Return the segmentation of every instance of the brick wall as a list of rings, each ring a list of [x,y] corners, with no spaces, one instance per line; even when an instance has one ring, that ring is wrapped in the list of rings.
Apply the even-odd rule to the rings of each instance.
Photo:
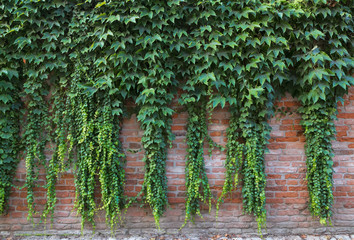
[[[267,232],[273,234],[296,234],[354,232],[354,89],[352,86],[349,96],[346,96],[344,105],[339,107],[338,119],[336,123],[337,129],[337,140],[332,143],[336,154],[334,161],[334,202],[333,227],[322,227],[317,220],[313,220],[307,208],[308,198],[305,176],[304,136],[300,124],[300,116],[296,112],[299,103],[288,95],[276,104],[280,106],[290,107],[292,113],[285,116],[276,116],[270,122],[273,129],[271,133],[271,140],[266,158],[267,185],[266,192],[267,200],[266,204],[267,212]],[[70,232],[80,230],[80,218],[73,209],[73,205],[75,196],[74,179],[71,173],[62,174],[57,185],[57,193],[58,199],[53,226],[41,224],[35,226],[26,220],[27,214],[25,189],[13,189],[11,196],[9,214],[0,217],[0,234],[12,232],[20,233],[38,231],[52,233],[60,233],[66,230]],[[167,166],[169,206],[165,214],[161,219],[161,229],[167,233],[176,233],[184,221],[185,182],[184,177],[186,141],[185,143],[187,113],[179,112],[173,116],[173,131],[176,136],[173,146],[169,151]],[[215,208],[208,214],[208,209],[203,210],[204,219],[196,218],[196,224],[188,224],[181,233],[208,233],[249,234],[256,233],[256,224],[252,216],[242,215],[242,202],[240,188],[226,200],[220,209],[218,222],[215,218]],[[126,171],[127,177],[126,192],[127,196],[135,196],[137,192],[141,190],[144,174],[143,154],[140,143],[142,132],[134,115],[129,119],[124,120],[121,138],[125,149],[137,150],[137,152],[126,151],[127,157]],[[136,205],[128,209],[123,226],[117,229],[119,234],[140,234],[156,232],[153,218],[149,207],[141,208]],[[210,185],[215,196],[221,193],[224,176],[225,153],[215,150],[210,158],[205,150],[205,161]],[[217,109],[213,114],[209,128],[209,132],[214,141],[222,145],[226,145],[226,130],[228,126],[229,116],[228,109]],[[18,167],[16,185],[22,186],[25,178],[25,164],[22,160]],[[36,192],[37,207],[40,212],[45,202],[45,189],[39,187]],[[109,231],[104,222],[104,214],[99,212],[97,218],[97,231]],[[84,228],[88,231],[92,228],[88,225]],[[35,217],[35,223],[39,222],[39,217]],[[45,175],[40,175],[41,179],[45,179]]]

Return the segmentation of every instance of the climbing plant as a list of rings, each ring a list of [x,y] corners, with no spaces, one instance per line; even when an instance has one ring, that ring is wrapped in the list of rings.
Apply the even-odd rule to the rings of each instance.
[[[75,164],[77,167],[75,183],[76,187],[76,198],[75,205],[82,217],[82,229],[86,220],[95,227],[94,216],[98,208],[95,193],[97,182],[100,182],[102,207],[106,212],[106,222],[113,229],[120,220],[120,215],[125,203],[125,198],[123,194],[125,182],[124,158],[119,137],[123,103],[126,93],[118,91],[124,83],[119,75],[121,70],[117,65],[114,56],[116,55],[115,40],[109,27],[105,28],[104,24],[111,18],[117,17],[117,13],[109,10],[115,9],[116,5],[99,5],[92,2],[88,2],[76,6],[74,10],[73,19],[70,26],[69,35],[73,41],[69,40],[68,47],[70,52],[70,60],[74,65],[74,70],[70,77],[70,89],[67,94],[70,106],[68,115],[72,126],[67,137],[70,143],[70,149],[75,149],[76,160]],[[110,12],[111,15],[100,18],[104,12]],[[87,27],[84,29],[80,28],[83,23]],[[104,39],[107,44],[101,44]],[[112,24],[111,28],[118,27]]]
[[[236,113],[233,113],[230,120],[230,125],[227,130],[227,143],[226,147],[227,151],[227,157],[225,163],[226,172],[225,175],[225,180],[221,194],[217,200],[216,209],[216,218],[218,218],[218,214],[220,206],[227,194],[235,190],[238,184],[243,163],[244,151],[244,143],[240,140],[241,138],[240,128],[238,124],[238,117],[233,115]]]
[[[26,106],[25,124],[25,128],[23,136],[23,141],[25,145],[26,179],[25,187],[27,188],[28,219],[32,220],[33,216],[36,212],[35,207],[34,188],[39,187],[38,178],[40,168],[46,164],[46,159],[44,151],[47,142],[48,124],[48,103],[46,98],[49,92],[49,87],[48,80],[50,72],[54,67],[49,63],[54,62],[51,54],[47,52],[51,47],[50,42],[55,40],[50,38],[48,39],[42,38],[38,33],[38,25],[44,33],[49,30],[50,26],[48,21],[42,21],[43,17],[45,20],[44,12],[38,10],[48,7],[38,3],[25,1],[19,5],[17,11],[17,18],[22,26],[22,31],[26,33],[22,36],[20,35],[15,41],[18,50],[22,52],[24,61],[23,73],[25,81],[23,84],[23,95]],[[33,31],[27,33],[25,28],[33,28]]]
[[[144,161],[145,163],[145,171],[144,182],[142,188],[143,197],[144,201],[150,205],[157,227],[160,228],[159,221],[168,203],[167,198],[167,183],[166,172],[167,148],[172,144],[173,136],[171,131],[171,127],[173,110],[169,106],[173,98],[173,93],[176,82],[175,75],[173,71],[174,63],[174,59],[169,57],[169,42],[171,41],[173,28],[168,27],[168,22],[173,20],[178,17],[171,6],[178,7],[178,3],[162,1],[147,1],[146,3],[136,2],[129,8],[143,13],[132,30],[136,47],[139,53],[130,56],[136,63],[135,73],[138,80],[137,88],[139,93],[136,99],[136,103],[140,108],[137,118],[141,125],[141,128],[144,132],[142,139],[142,145],[145,151]],[[150,29],[145,29],[147,25]],[[132,61],[131,65],[135,63]]]
[[[187,131],[187,142],[188,146],[186,160],[187,158],[186,167],[186,187],[187,191],[186,206],[186,215],[184,225],[190,220],[194,223],[194,215],[196,214],[202,217],[200,210],[200,206],[201,202],[208,203],[210,212],[211,206],[211,199],[212,197],[207,175],[206,174],[204,158],[204,143],[209,144],[209,149],[213,149],[214,144],[208,135],[206,112],[207,110],[207,101],[203,96],[202,99],[187,106],[188,114],[189,114]]]
[[[176,34],[179,38],[173,46],[173,51],[180,62],[180,68],[182,68],[181,77],[187,79],[183,84],[182,88],[184,92],[180,98],[180,103],[185,106],[188,113],[187,133],[186,138],[188,147],[187,150],[185,175],[186,183],[186,206],[185,221],[182,227],[186,225],[189,220],[193,222],[196,214],[202,217],[201,210],[201,204],[206,203],[209,207],[210,213],[212,196],[205,167],[204,154],[204,146],[208,144],[210,156],[215,144],[208,134],[208,118],[207,117],[212,109],[210,97],[212,96],[213,87],[217,81],[214,72],[214,67],[216,58],[218,39],[217,28],[213,29],[212,24],[215,20],[216,15],[215,11],[217,3],[209,2],[199,3],[187,2],[179,14],[183,16],[183,21],[187,26],[183,29],[176,30]],[[179,49],[186,43],[188,45],[183,49]],[[188,35],[185,29],[188,29],[190,33]],[[202,51],[201,45],[205,46]],[[205,9],[205,11],[200,10]]]
[[[247,3],[243,2],[231,4],[227,10],[237,12],[229,26],[236,33],[234,44],[243,50],[238,50],[239,54],[234,57],[236,64],[234,75],[238,76],[228,86],[229,95],[233,98],[231,105],[231,119],[228,134],[226,169],[226,178],[222,193],[218,201],[217,209],[225,196],[237,186],[239,174],[242,173],[243,187],[242,185],[243,210],[247,213],[253,213],[256,217],[258,225],[258,232],[264,226],[266,218],[265,201],[265,191],[266,181],[264,161],[264,154],[271,129],[267,121],[273,114],[273,104],[276,97],[275,89],[279,88],[283,80],[287,78],[288,68],[292,63],[286,54],[289,47],[287,37],[292,29],[289,23],[290,17],[293,13],[285,2],[263,4],[258,1],[251,1]]]
[[[48,101],[51,106],[49,110],[48,129],[48,139],[55,147],[52,155],[49,161],[45,164],[46,172],[46,182],[45,186],[47,190],[47,200],[45,208],[42,214],[42,219],[46,222],[49,215],[53,221],[55,206],[57,201],[56,194],[56,185],[59,175],[70,167],[69,161],[73,159],[73,152],[68,150],[69,146],[67,138],[68,129],[72,129],[68,111],[69,111],[70,102],[67,95],[68,81],[70,74],[70,67],[69,56],[66,54],[68,50],[66,44],[69,25],[72,15],[73,4],[63,4],[53,1],[48,1],[46,6],[40,7],[40,5],[35,6],[37,10],[38,14],[47,14],[50,10],[56,14],[51,14],[51,19],[47,20],[52,23],[47,26],[48,30],[44,34],[47,47],[45,48],[47,53],[51,53],[51,57],[56,61],[49,65],[47,70],[50,75],[49,90],[51,93],[51,97]],[[40,20],[42,15],[38,16]],[[26,21],[31,21],[31,18]],[[27,8],[26,4],[24,7]]]
[[[274,101],[287,90],[304,105],[299,109],[306,138],[307,176],[311,212],[324,224],[330,220],[333,200],[333,152],[331,143],[335,135],[334,119],[337,112],[337,104],[353,83],[353,22],[351,1],[275,1],[243,0],[238,2],[225,0],[191,1],[187,0],[107,1],[90,0],[77,2],[62,0],[9,0],[0,4],[0,139],[0,212],[4,213],[18,159],[19,145],[19,125],[24,124],[22,138],[26,165],[26,183],[29,220],[36,214],[34,190],[37,185],[47,187],[47,203],[42,214],[44,220],[54,214],[56,199],[55,186],[62,173],[71,168],[75,175],[76,197],[75,206],[82,217],[82,228],[87,220],[94,225],[95,212],[105,208],[107,224],[113,229],[120,221],[121,210],[140,198],[151,207],[157,227],[168,203],[166,170],[167,150],[174,138],[171,131],[172,103],[175,96],[180,96],[179,102],[188,112],[186,172],[186,213],[184,225],[197,214],[201,215],[201,204],[207,202],[210,210],[212,196],[207,178],[204,160],[204,144],[209,145],[210,150],[215,146],[207,132],[208,118],[214,108],[229,106],[231,117],[227,135],[226,179],[221,195],[217,201],[217,211],[228,194],[242,181],[243,211],[256,217],[259,233],[266,221],[265,194],[266,179],[264,155],[271,130],[268,121],[274,114]],[[128,202],[123,192],[125,179],[123,150],[119,138],[121,124],[127,101],[135,102],[138,121],[143,131],[142,144],[144,150],[145,174],[141,192]],[[41,168],[46,170],[46,182],[42,185],[38,175]],[[45,151],[51,142],[54,147],[53,154],[46,159]],[[101,186],[100,201],[95,196],[97,184]],[[20,112],[22,99],[25,113]]]
[[[0,71],[0,214],[6,213],[8,206],[8,201],[11,188],[17,165],[19,161],[18,152],[19,154],[19,140],[20,120],[21,102],[20,104],[19,94],[21,90],[21,65],[22,61],[19,55],[16,55],[12,42],[16,37],[18,29],[11,29],[15,27],[12,23],[15,9],[13,2],[1,6],[0,9]]]
[[[299,110],[302,115],[302,123],[306,140],[306,150],[307,180],[310,199],[310,211],[314,216],[319,218],[321,224],[331,223],[333,196],[333,150],[330,142],[334,140],[336,131],[333,121],[336,117],[338,100],[343,102],[343,96],[354,82],[354,78],[351,76],[353,67],[353,46],[350,38],[353,34],[353,19],[350,1],[315,1],[306,3],[295,23],[304,27],[293,32],[294,50],[293,59],[296,64],[295,75],[298,79],[294,84],[294,95],[298,97],[303,105]]]
[[[9,194],[12,186],[12,179],[16,171],[18,161],[19,139],[19,116],[20,110],[18,82],[16,75],[18,75],[17,69],[12,69],[8,67],[2,68],[1,75],[2,80],[0,82],[0,99],[1,103],[0,105],[1,109],[0,132],[1,141],[0,146],[0,176],[1,180],[0,185],[0,215],[6,212]],[[11,67],[16,67],[13,63]]]
[[[76,191],[76,200],[75,205],[82,217],[82,228],[86,220],[95,227],[94,218],[95,213],[98,209],[95,199],[95,191],[98,180],[100,182],[102,199],[102,206],[106,211],[106,219],[109,226],[114,227],[119,219],[121,209],[124,208],[125,198],[123,194],[125,175],[123,167],[124,160],[124,155],[121,150],[121,145],[119,141],[119,132],[120,116],[121,112],[120,103],[116,95],[109,93],[110,87],[99,87],[95,84],[95,80],[99,74],[98,70],[94,71],[88,71],[94,67],[81,64],[79,59],[76,73],[71,84],[70,113],[72,117],[72,122],[75,124],[69,137],[76,150],[76,177],[75,181]],[[85,86],[82,84],[91,84],[94,86]],[[81,76],[87,76],[82,79]]]

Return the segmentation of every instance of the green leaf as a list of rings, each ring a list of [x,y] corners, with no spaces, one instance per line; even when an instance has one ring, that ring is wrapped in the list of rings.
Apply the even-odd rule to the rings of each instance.
[[[259,96],[264,90],[264,88],[262,87],[258,87],[249,89],[248,88],[249,92],[249,96],[252,96],[256,98],[259,98]]]
[[[12,99],[11,95],[7,94],[0,94],[0,101],[1,101],[6,104],[11,101],[12,101]]]
[[[102,2],[97,3],[97,6],[96,4],[95,8],[99,8],[107,3],[104,1]]]

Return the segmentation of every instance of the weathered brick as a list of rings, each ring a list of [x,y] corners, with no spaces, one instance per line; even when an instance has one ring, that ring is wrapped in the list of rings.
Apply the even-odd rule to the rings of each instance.
[[[297,137],[285,137],[281,138],[277,138],[276,141],[279,142],[295,142],[299,141],[299,138]]]
[[[286,144],[284,143],[270,143],[272,144],[268,144],[267,147],[270,149],[281,149],[286,148]]]
[[[340,113],[336,116],[339,118],[354,119],[354,113]]]
[[[300,124],[301,116],[296,112],[299,102],[288,94],[276,105],[291,107],[291,114],[284,116],[278,115],[269,121],[273,129],[271,133],[272,138],[267,146],[269,150],[265,157],[265,163],[267,175],[266,202],[268,232],[288,234],[298,231],[300,234],[305,231],[314,233],[324,231],[318,221],[313,219],[308,209],[308,195],[306,178],[306,159],[304,147],[305,141],[302,128]],[[354,134],[354,97],[350,95],[346,97],[344,106],[339,107],[339,119],[335,121],[338,137],[333,143],[334,153],[334,204],[333,227],[327,229],[334,232],[340,229],[353,227],[354,210]],[[184,112],[173,113],[172,129],[176,136],[171,149],[168,149],[168,158],[166,171],[168,180],[168,195],[169,207],[161,220],[161,227],[166,229],[170,232],[177,231],[184,219],[186,190],[185,183],[186,129],[188,114]],[[242,214],[242,180],[237,189],[231,194],[226,196],[225,203],[220,206],[219,221],[215,222],[215,208],[209,215],[207,207],[204,203],[202,212],[204,219],[196,218],[196,225],[188,224],[184,230],[189,233],[193,232],[197,233],[224,230],[229,233],[254,233],[256,229],[256,224],[253,217]],[[141,189],[144,177],[144,152],[133,153],[125,150],[130,149],[141,150],[141,138],[143,133],[134,113],[129,119],[124,119],[120,138],[123,144],[127,162],[125,166],[127,180],[125,190],[127,196],[135,197]],[[70,171],[60,175],[57,185],[57,194],[58,202],[55,210],[53,227],[51,231],[58,232],[63,230],[80,232],[80,217],[73,208],[75,197],[74,174]],[[0,230],[13,231],[29,231],[33,229],[32,224],[26,220],[27,214],[26,188],[21,189],[13,188],[10,200],[9,214],[4,216],[0,217]],[[156,232],[154,220],[150,208],[139,208],[138,204],[133,204],[124,217],[126,224],[121,227],[123,234],[134,233],[144,234],[148,232]],[[211,158],[207,155],[209,150],[205,149],[205,167],[209,177],[209,183],[214,196],[220,196],[225,177],[225,153],[215,149]],[[227,141],[226,130],[229,124],[230,115],[226,106],[224,109],[218,108],[214,110],[209,128],[209,133],[213,140],[225,146]],[[38,212],[42,211],[46,202],[46,189],[37,187],[35,193]],[[26,177],[25,163],[22,158],[15,176],[20,180],[14,185],[22,186]],[[99,211],[97,219],[97,229],[108,230],[104,218],[104,211]],[[45,184],[46,176],[41,168],[40,183]],[[99,208],[101,199],[98,185],[96,200]],[[183,111],[182,107],[176,106],[177,98],[172,105],[179,111]],[[37,213],[34,222],[38,223],[41,217]],[[92,227],[86,223],[85,230],[91,231]],[[354,86],[348,91],[354,95]],[[48,147],[47,154],[51,153]]]

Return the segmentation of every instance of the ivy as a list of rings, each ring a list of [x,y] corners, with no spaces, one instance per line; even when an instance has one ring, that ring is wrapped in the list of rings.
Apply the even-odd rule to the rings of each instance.
[[[110,93],[110,88],[104,88],[99,89],[92,95],[87,92],[87,89],[81,85],[83,80],[92,80],[96,78],[99,70],[93,71],[89,71],[92,65],[85,66],[78,61],[76,76],[72,80],[70,98],[70,114],[73,127],[68,136],[70,143],[70,149],[75,148],[76,161],[75,164],[77,169],[75,182],[76,190],[76,198],[75,205],[82,218],[82,228],[86,220],[95,227],[94,220],[94,216],[98,208],[95,199],[95,191],[98,180],[100,184],[102,199],[102,208],[106,210],[106,220],[109,226],[113,229],[120,219],[120,213],[125,205],[125,198],[123,194],[125,179],[125,172],[123,167],[124,161],[124,157],[119,140],[120,121],[121,107],[116,95]],[[86,78],[82,79],[81,76],[86,76]]]
[[[11,43],[16,36],[16,30],[10,31],[14,27],[12,23],[15,7],[11,2],[0,7],[0,20],[1,24],[0,29],[0,214],[6,213],[8,206],[8,201],[13,179],[19,159],[18,154],[20,149],[19,143],[20,119],[21,103],[19,98],[19,94],[21,90],[21,60],[14,50],[14,49]]]
[[[168,21],[178,17],[165,1],[151,1],[143,4],[139,2],[134,3],[129,9],[139,9],[143,16],[136,20],[136,25],[132,28],[132,33],[136,42],[134,49],[140,49],[139,54],[135,53],[132,57],[138,61],[133,68],[139,80],[137,86],[139,93],[136,99],[136,103],[140,108],[137,118],[141,125],[141,128],[144,132],[142,139],[142,145],[145,151],[145,155],[143,160],[145,163],[145,171],[144,182],[142,188],[143,198],[146,203],[150,205],[155,221],[157,227],[160,228],[159,222],[160,218],[163,214],[168,203],[167,196],[167,183],[166,172],[167,148],[172,144],[173,136],[171,131],[171,127],[173,110],[169,106],[174,98],[173,93],[176,82],[174,73],[172,70],[174,66],[174,58],[168,58],[169,45],[172,35],[171,28],[166,28],[164,33],[162,26],[168,25]],[[147,30],[146,26],[151,26]]]
[[[310,198],[310,210],[313,215],[320,218],[320,223],[325,225],[328,220],[330,224],[331,222],[330,218],[332,214],[331,207],[333,203],[333,161],[332,159],[334,155],[331,145],[331,141],[334,140],[335,128],[333,121],[335,117],[336,108],[335,104],[324,103],[322,104],[303,107],[301,111],[303,114],[303,119],[302,124],[304,128],[304,133],[306,137],[306,154],[307,158],[306,162],[307,170],[306,180],[307,179]]]
[[[208,203],[210,210],[212,197],[205,169],[203,145],[208,144],[210,152],[216,145],[207,134],[208,116],[214,108],[230,106],[230,125],[227,131],[226,174],[223,190],[217,202],[217,211],[228,194],[241,182],[244,213],[255,215],[259,233],[266,222],[265,197],[266,178],[264,158],[271,129],[267,121],[274,115],[274,101],[287,91],[300,100],[303,106],[299,109],[306,138],[307,174],[311,213],[323,224],[330,223],[333,199],[333,152],[331,143],[335,135],[334,119],[337,112],[336,104],[354,83],[352,75],[353,63],[353,22],[351,1],[271,1],[243,0],[238,2],[223,0],[197,1],[179,0],[159,1],[101,1],[91,0],[74,2],[65,0],[31,1],[9,0],[0,5],[0,139],[0,212],[4,214],[17,163],[21,138],[23,144],[26,163],[26,183],[29,220],[36,214],[34,190],[40,183],[38,175],[41,168],[46,170],[47,203],[41,219],[53,218],[56,200],[55,185],[61,174],[71,168],[75,174],[76,197],[75,206],[82,218],[82,228],[87,221],[94,225],[95,212],[105,208],[107,224],[113,229],[121,220],[121,211],[140,197],[151,207],[157,227],[168,203],[166,170],[167,150],[173,140],[171,129],[172,102],[178,92],[179,102],[188,111],[186,179],[186,213],[184,225],[200,213],[202,202]],[[137,118],[143,131],[142,145],[145,151],[145,173],[142,191],[129,201],[124,195],[125,174],[123,149],[119,140],[120,128],[127,100],[136,103]],[[46,159],[45,151],[51,143],[54,147],[53,155]],[[96,197],[97,184],[101,189],[101,202]],[[23,135],[19,136],[20,124],[24,124]],[[21,99],[24,103],[25,115],[21,110]]]
[[[5,72],[3,68],[2,74],[2,78],[11,80],[11,83],[3,80],[0,81],[0,94],[1,98],[0,103],[1,110],[0,115],[0,134],[1,140],[0,147],[0,175],[1,179],[0,186],[0,214],[6,213],[7,208],[7,204],[12,184],[12,179],[16,171],[18,161],[19,141],[19,115],[20,105],[18,95],[19,92],[17,79],[10,77]]]
[[[225,179],[222,192],[217,201],[216,210],[216,218],[218,218],[218,214],[220,206],[227,194],[235,190],[238,184],[243,164],[244,150],[245,147],[243,142],[240,141],[241,136],[240,132],[240,128],[238,122],[238,117],[233,115],[231,118],[229,127],[227,130],[227,143],[226,150],[227,148],[225,167],[226,168]]]
[[[200,203],[203,202],[209,204],[209,212],[211,208],[211,200],[212,196],[205,169],[204,154],[204,143],[207,141],[210,150],[214,148],[214,143],[208,135],[207,121],[206,116],[207,102],[205,97],[198,102],[188,104],[187,108],[189,115],[187,133],[187,146],[188,144],[186,160],[187,158],[186,167],[186,187],[187,191],[186,206],[186,212],[185,221],[182,227],[190,220],[194,223],[194,217],[196,214],[202,217],[200,210]]]
[[[28,219],[32,218],[35,212],[33,188],[37,185],[38,173],[41,166],[47,166],[44,152],[50,131],[49,127],[48,102],[48,96],[50,89],[50,81],[56,81],[60,75],[63,75],[67,66],[63,52],[57,50],[61,45],[60,43],[67,31],[68,19],[67,17],[71,9],[69,4],[60,3],[53,1],[47,1],[46,3],[29,1],[23,1],[18,3],[16,14],[16,23],[22,34],[14,42],[17,48],[23,55],[25,65],[23,75],[26,80],[23,85],[24,90],[23,95],[25,99],[27,112],[25,132],[23,138],[25,143],[26,165],[27,172],[26,177],[27,197],[29,212]],[[47,189],[48,187],[48,211],[53,212],[53,206],[56,201],[54,194],[55,181],[52,179],[55,174],[53,159],[49,164]],[[45,211],[44,217],[48,214]],[[32,30],[25,33],[28,29]]]
[[[354,84],[354,79],[351,75],[354,61],[351,53],[354,48],[346,34],[353,35],[353,19],[349,1],[344,1],[340,3],[330,3],[316,1],[307,3],[296,23],[299,24],[299,20],[309,22],[302,31],[298,30],[294,33],[294,53],[293,58],[296,65],[295,74],[298,78],[293,89],[299,89],[293,93],[299,98],[303,105],[299,110],[302,115],[302,123],[306,140],[306,150],[307,182],[310,198],[309,208],[313,216],[318,217],[321,224],[331,224],[333,197],[333,151],[331,143],[335,138],[336,131],[333,121],[336,117],[337,111],[337,101],[343,101],[342,96],[348,91],[348,87]]]
[[[70,106],[70,103],[64,91],[59,87],[58,91],[53,94],[54,98],[52,105],[53,107],[51,112],[53,117],[52,116],[51,122],[55,130],[52,136],[52,142],[56,143],[56,147],[52,156],[48,163],[46,171],[46,176],[47,200],[46,204],[45,209],[41,217],[46,221],[48,215],[50,214],[52,221],[54,216],[55,205],[57,201],[56,195],[56,191],[55,186],[60,173],[65,171],[70,165],[67,160],[66,162],[68,149],[67,136],[67,127],[71,124],[69,120],[68,110],[68,106]],[[71,159],[73,158],[71,150],[71,155],[67,158]]]
[[[112,35],[104,36],[105,30],[109,33],[111,29],[106,29],[101,25],[106,22],[98,17],[104,12],[116,6],[109,5],[101,8],[93,3],[89,2],[75,6],[73,18],[69,30],[69,36],[76,41],[67,40],[68,51],[70,52],[70,61],[74,63],[74,71],[70,77],[71,90],[67,94],[70,104],[69,115],[72,126],[67,137],[70,144],[70,149],[75,149],[76,160],[75,164],[77,168],[75,181],[76,189],[76,198],[75,205],[82,218],[82,229],[86,220],[95,227],[94,218],[96,211],[101,208],[106,210],[106,222],[113,230],[120,221],[121,211],[125,206],[124,186],[125,182],[124,160],[125,156],[122,151],[119,137],[123,103],[125,94],[118,91],[124,83],[120,76],[120,69],[115,67],[116,63],[111,56],[115,55]],[[102,207],[97,206],[95,192],[97,181],[101,184]],[[98,49],[93,46],[100,40],[105,37],[108,43],[112,43]],[[94,31],[93,35],[86,35],[87,31]],[[80,28],[82,24],[86,25],[85,29]],[[111,16],[117,14],[111,11]]]
[[[216,77],[213,68],[216,57],[217,48],[220,43],[212,37],[215,32],[209,24],[215,21],[215,3],[209,2],[201,3],[200,4],[190,2],[182,7],[180,15],[184,16],[183,20],[186,24],[190,32],[190,36],[184,29],[179,29],[175,32],[179,39],[175,40],[173,51],[176,55],[182,69],[180,78],[187,78],[187,82],[182,82],[184,92],[181,96],[180,103],[185,106],[188,113],[187,133],[186,137],[188,147],[187,150],[185,175],[186,183],[186,207],[185,220],[182,228],[190,221],[194,222],[195,215],[199,215],[202,219],[201,210],[201,203],[206,203],[209,207],[210,213],[212,196],[205,167],[204,156],[204,148],[205,142],[208,146],[210,156],[215,144],[208,134],[207,113],[211,111],[212,107],[210,97],[216,81]],[[181,50],[178,48],[186,42],[188,46]],[[205,44],[204,51],[199,48]],[[204,12],[204,8],[209,10]]]
[[[228,134],[226,169],[226,178],[222,193],[218,200],[217,209],[227,193],[236,188],[241,172],[243,183],[242,189],[243,209],[245,213],[254,214],[257,220],[259,233],[261,233],[261,227],[265,226],[266,217],[265,202],[265,193],[266,179],[264,161],[264,154],[271,129],[267,121],[274,114],[273,105],[276,95],[275,89],[279,88],[284,79],[289,75],[288,67],[292,65],[292,61],[287,57],[288,43],[286,39],[292,29],[290,25],[286,25],[293,13],[289,9],[289,5],[282,3],[261,3],[257,1],[233,3],[222,11],[236,12],[234,19],[229,26],[228,32],[235,31],[235,43],[241,49],[233,58],[237,67],[227,72],[230,77],[223,90],[230,100],[231,108],[231,119]],[[267,21],[272,18],[272,22]],[[280,31],[276,31],[278,27]]]

